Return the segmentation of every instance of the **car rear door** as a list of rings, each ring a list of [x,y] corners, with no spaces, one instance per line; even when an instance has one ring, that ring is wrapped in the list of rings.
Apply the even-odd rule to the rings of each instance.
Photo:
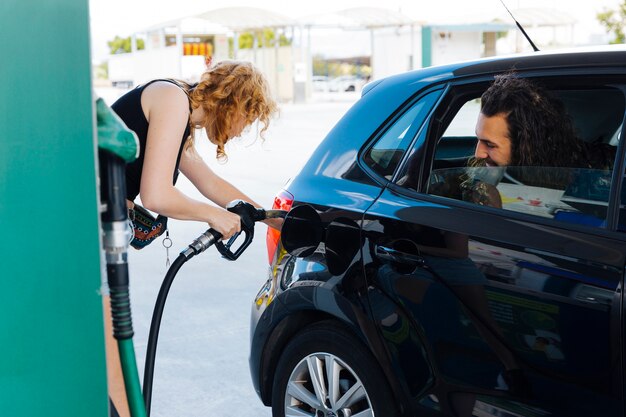
[[[415,397],[425,408],[464,411],[458,415],[470,415],[473,410],[487,407],[527,415],[519,407],[540,407],[542,413],[561,416],[621,415],[621,395],[620,292],[626,245],[623,241],[508,218],[492,213],[412,198],[388,189],[368,211],[363,225],[366,242],[365,270],[372,287],[372,310],[391,349],[409,356],[405,362],[425,356],[432,373],[430,383],[414,391]],[[435,255],[436,250],[462,246],[465,238],[468,258]],[[395,338],[395,328],[411,325],[420,342]],[[378,311],[375,306],[382,304],[377,298],[390,298],[397,307],[395,311]]]
[[[622,292],[626,251],[626,238],[617,230],[619,212],[609,209],[600,225],[573,224],[536,212],[530,197],[523,196],[529,204],[524,212],[486,207],[428,193],[427,181],[412,181],[400,172],[366,212],[363,223],[363,263],[368,283],[371,309],[398,375],[411,395],[415,411],[458,416],[484,415],[555,416],[623,416],[622,355],[623,351]],[[440,134],[433,136],[434,116],[422,130],[404,167],[426,160]],[[615,204],[621,188],[621,175],[603,176],[613,188],[605,203]],[[432,173],[429,164],[424,164],[421,178],[428,178]],[[615,165],[616,172],[624,172],[622,158]]]

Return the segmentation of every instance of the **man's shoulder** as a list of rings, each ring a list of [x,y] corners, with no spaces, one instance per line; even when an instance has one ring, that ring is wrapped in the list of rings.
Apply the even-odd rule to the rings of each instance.
[[[614,165],[617,147],[607,143],[593,143],[587,145],[587,151],[589,168],[596,169],[611,169]]]

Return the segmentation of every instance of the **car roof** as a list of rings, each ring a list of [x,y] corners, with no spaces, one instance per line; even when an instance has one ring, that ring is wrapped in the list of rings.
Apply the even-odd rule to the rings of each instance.
[[[616,45],[612,47],[583,48],[538,52],[498,57],[469,63],[453,71],[456,76],[505,71],[512,68],[519,70],[548,69],[582,67],[607,66],[626,67],[626,45]]]
[[[434,77],[441,81],[459,77],[504,72],[509,70],[524,71],[541,70],[604,67],[626,68],[626,45],[612,45],[596,47],[583,47],[567,49],[532,52],[523,54],[505,55],[424,68],[385,78],[381,80],[388,85],[396,83],[418,82],[422,81],[430,83]]]
[[[569,50],[538,52],[508,56],[500,56],[416,70],[377,80],[369,84],[363,89],[362,98],[355,103],[333,128],[302,170],[309,175],[333,176],[329,167],[340,166],[342,161],[351,159],[355,149],[361,148],[366,138],[370,138],[377,129],[396,112],[401,105],[414,97],[425,89],[441,90],[447,82],[472,76],[487,76],[512,70],[530,72],[536,71],[537,75],[559,75],[565,73],[575,73],[578,68],[581,74],[593,72],[595,67],[602,74],[626,73],[626,46],[619,46],[596,48],[580,48]],[[321,169],[322,164],[326,169]]]

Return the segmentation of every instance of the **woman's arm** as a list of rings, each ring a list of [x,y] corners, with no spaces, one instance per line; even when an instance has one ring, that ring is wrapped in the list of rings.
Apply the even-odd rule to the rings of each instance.
[[[141,200],[145,207],[162,215],[182,220],[191,220],[207,222],[226,237],[230,236],[240,230],[240,221],[238,216],[212,205],[189,198],[173,186],[172,178],[182,137],[186,128],[189,115],[189,108],[187,96],[176,86],[166,82],[157,82],[147,87],[142,95],[142,107],[149,124],[140,189]]]
[[[223,207],[233,200],[241,199],[250,203],[256,207],[261,207],[260,205],[227,181],[215,173],[195,151],[185,151],[181,157],[180,170],[206,198]],[[274,228],[279,229],[282,223],[282,219],[271,219],[263,222]]]
[[[230,202],[237,199],[241,199],[249,202],[255,206],[260,207],[257,203],[234,186],[215,173],[195,151],[192,150],[183,152],[180,165],[180,170],[200,192],[203,196],[224,208]]]

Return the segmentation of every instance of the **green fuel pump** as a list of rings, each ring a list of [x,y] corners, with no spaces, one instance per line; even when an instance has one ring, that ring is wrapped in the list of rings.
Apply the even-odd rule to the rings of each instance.
[[[36,417],[107,417],[108,409],[101,286],[101,272],[95,148],[95,117],[92,96],[88,0],[1,0],[0,8],[0,137],[0,251],[2,262],[0,273],[3,288],[0,294],[0,415],[5,416]]]
[[[0,43],[0,97],[0,252],[4,260],[1,271],[3,290],[0,295],[0,342],[3,351],[0,357],[0,415],[27,417],[104,417],[108,415],[102,298],[98,291],[101,286],[101,231],[112,303],[112,313],[131,416],[138,417],[146,415],[133,347],[126,252],[128,234],[125,220],[124,163],[136,156],[136,145],[130,132],[118,128],[103,102],[94,102],[92,96],[88,0],[2,0],[0,4],[0,24],[4,41]],[[209,239],[205,233],[185,251],[187,259],[219,240],[217,236]],[[230,251],[230,242],[221,249],[226,259],[236,259],[244,249]],[[103,204],[99,204],[96,175],[98,158],[101,163],[100,179]],[[99,159],[96,154],[94,121],[98,115],[98,139],[108,137],[100,142]],[[150,348],[156,350],[156,336]],[[150,333],[158,334],[158,325]]]
[[[146,417],[146,411],[140,386],[132,338],[133,332],[130,304],[128,265],[127,254],[130,235],[126,202],[125,165],[136,158],[138,154],[138,142],[134,133],[127,129],[115,114],[104,103],[101,98],[96,103],[100,171],[102,238],[105,255],[108,286],[110,295],[113,335],[117,342],[129,409],[132,417]]]

